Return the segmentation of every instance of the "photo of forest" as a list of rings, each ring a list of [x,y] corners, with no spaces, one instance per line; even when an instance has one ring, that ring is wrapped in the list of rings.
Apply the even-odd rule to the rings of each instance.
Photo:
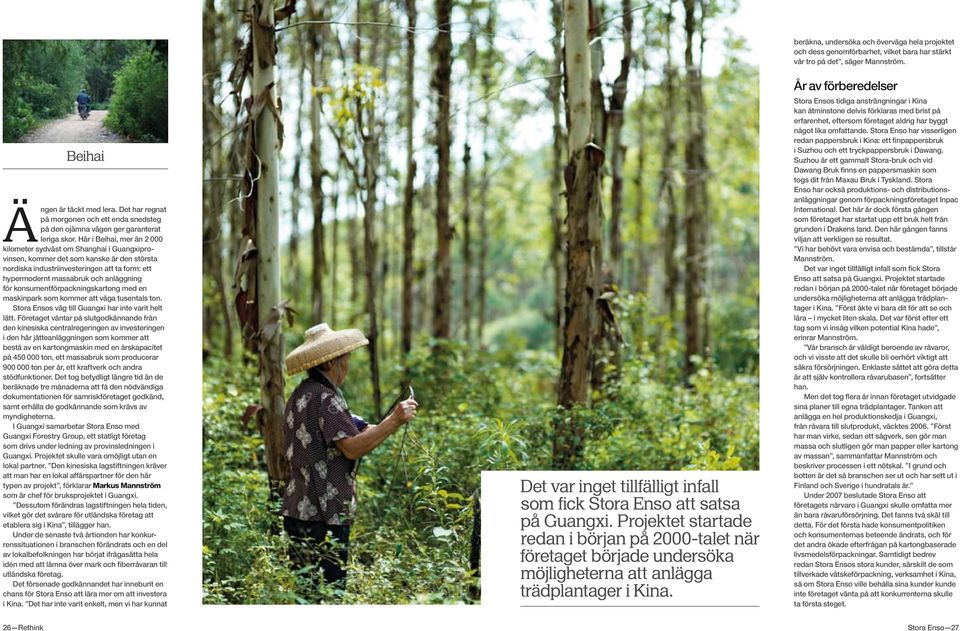
[[[167,142],[168,127],[167,40],[4,40],[3,45],[3,142],[75,143],[80,142]]]
[[[480,472],[484,470],[759,470],[759,79],[747,34],[737,31],[737,0],[352,0],[204,0],[203,405],[203,578],[205,603],[479,603]],[[353,352],[342,394],[352,413],[375,424],[413,387],[419,407],[415,419],[360,461],[346,585],[323,584],[315,568],[293,565],[279,507],[290,470],[283,444],[284,405],[304,375],[286,376],[283,359],[317,323],[361,330],[370,344]]]

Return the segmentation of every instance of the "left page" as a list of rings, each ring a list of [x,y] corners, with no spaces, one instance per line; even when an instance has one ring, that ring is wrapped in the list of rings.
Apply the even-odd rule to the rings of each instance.
[[[198,98],[199,12],[190,6],[115,2],[58,3],[7,5],[0,29],[3,46],[3,143],[0,149],[0,197],[3,201],[2,284],[2,552],[3,628],[86,628],[95,619],[108,629],[135,618],[148,629],[169,625],[174,603],[196,601],[197,586],[184,579],[197,564],[197,460],[199,387],[199,249],[195,246],[199,222],[199,110],[184,105]]]

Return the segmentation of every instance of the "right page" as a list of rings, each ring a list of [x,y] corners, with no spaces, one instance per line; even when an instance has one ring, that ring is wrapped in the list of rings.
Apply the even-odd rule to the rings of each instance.
[[[763,391],[764,469],[771,473],[772,518],[781,541],[775,549],[778,607],[799,619],[828,622],[834,628],[949,629],[957,626],[956,539],[958,378],[957,269],[958,152],[957,15],[952,3],[849,3],[783,5],[783,15],[765,35],[762,74]]]

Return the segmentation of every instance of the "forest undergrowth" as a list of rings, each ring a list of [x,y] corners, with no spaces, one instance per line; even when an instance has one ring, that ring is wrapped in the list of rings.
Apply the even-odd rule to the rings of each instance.
[[[534,470],[551,468],[551,435],[556,406],[555,384],[559,361],[546,351],[479,350],[460,342],[425,343],[408,358],[408,381],[414,384],[421,411],[405,433],[401,431],[361,462],[358,478],[358,514],[352,529],[347,591],[340,594],[315,581],[313,567],[295,572],[288,561],[289,541],[271,498],[259,430],[241,420],[258,383],[254,357],[229,363],[211,358],[205,369],[203,409],[204,465],[204,600],[208,603],[292,603],[334,599],[344,603],[471,603],[478,582],[468,564],[474,509],[482,470]],[[578,410],[587,428],[582,470],[731,470],[759,468],[758,381],[754,371],[730,373],[704,362],[688,384],[667,385],[679,372],[681,354],[662,347],[659,353],[648,351],[624,360],[619,381],[589,410]],[[365,351],[355,352],[344,391],[351,410],[368,419],[371,405]],[[404,379],[400,365],[390,366],[384,380],[398,396]],[[299,382],[296,378],[287,381],[288,393]]]

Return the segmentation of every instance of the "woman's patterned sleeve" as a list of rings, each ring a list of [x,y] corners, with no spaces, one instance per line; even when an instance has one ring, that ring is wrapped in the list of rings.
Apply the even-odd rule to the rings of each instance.
[[[332,445],[338,440],[355,435],[359,432],[355,425],[343,399],[336,393],[325,389],[321,394],[319,421],[321,436],[326,444]]]

